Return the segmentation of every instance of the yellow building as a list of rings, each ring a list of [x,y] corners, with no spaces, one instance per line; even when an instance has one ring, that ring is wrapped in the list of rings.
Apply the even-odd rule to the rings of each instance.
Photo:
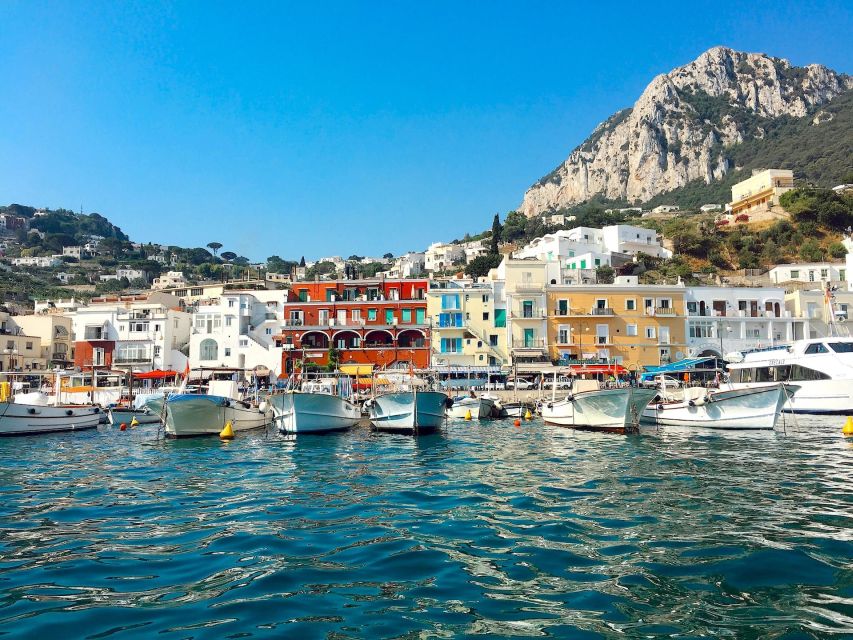
[[[630,370],[640,369],[644,366],[656,366],[686,357],[686,326],[685,289],[683,285],[639,285],[635,275],[616,278],[616,283],[609,285],[550,285],[546,287],[548,303],[548,340],[551,360],[560,361],[586,361],[619,364]]]
[[[445,368],[459,367],[464,368],[477,368],[490,367],[493,371],[509,365],[509,356],[506,350],[506,316],[495,306],[495,292],[491,283],[476,283],[466,279],[453,279],[431,282],[427,297],[427,312],[432,324],[432,365],[440,371]]]
[[[61,367],[67,367],[73,364],[72,319],[58,314],[31,314],[22,316],[14,316],[11,320],[23,333],[40,338],[41,350],[40,356],[47,364],[48,368]]]
[[[0,371],[34,371],[46,369],[46,362],[42,357],[41,339],[37,336],[26,335],[20,328],[15,325],[14,320],[7,312],[0,312]]]
[[[774,205],[778,205],[780,195],[794,188],[793,175],[792,170],[770,169],[754,173],[750,178],[732,186],[732,201],[729,206],[732,214],[736,216],[742,213],[748,214],[758,209],[765,210]]]
[[[506,348],[514,364],[521,371],[536,371],[550,363],[548,344],[547,309],[545,287],[550,280],[557,282],[559,270],[559,261],[548,262],[532,258],[505,258],[501,264],[494,272],[495,281],[503,281],[504,293],[502,302],[507,316],[507,339]]]

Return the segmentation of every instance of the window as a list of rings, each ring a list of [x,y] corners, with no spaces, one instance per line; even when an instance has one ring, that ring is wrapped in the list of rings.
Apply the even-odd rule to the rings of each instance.
[[[94,348],[92,352],[92,366],[103,366],[105,363],[105,350],[102,348]]]
[[[560,325],[558,328],[558,344],[569,344],[569,328],[565,325]]]
[[[630,337],[634,337],[637,336],[637,325],[635,324],[630,324],[626,325],[626,335]]]
[[[265,331],[265,335],[272,335],[272,328],[266,328]]]
[[[688,313],[689,314],[696,314],[698,311],[698,303],[694,301],[692,302],[688,302],[687,301],[686,306]]]
[[[629,311],[633,311],[636,310],[636,299],[631,298],[625,300],[625,309]]]
[[[828,353],[829,351],[825,345],[821,343],[816,343],[809,345],[806,349],[804,353],[807,354],[815,354]]]
[[[231,355],[231,348],[226,348],[225,347],[224,352],[225,357],[230,357]]]
[[[411,309],[401,309],[401,322],[407,324],[411,323],[412,319]]]
[[[487,294],[483,294],[482,297],[482,302],[484,303],[488,303],[489,301],[489,295]]]
[[[646,310],[655,308],[654,307],[654,299],[652,298],[644,298],[644,303],[643,305]]]
[[[797,279],[801,276],[799,270],[791,270],[790,273],[790,279]]]
[[[351,313],[352,317],[353,322],[361,322],[362,318],[362,313],[360,309],[353,309]]]
[[[455,310],[460,308],[459,303],[459,296],[456,294],[444,294],[441,296],[442,310]]]
[[[308,290],[306,289],[302,289],[298,290],[298,300],[302,302],[306,302],[308,299]]]
[[[482,315],[482,320],[484,321],[488,321],[490,317],[490,313],[488,312],[483,312]]]
[[[837,342],[833,343],[829,343],[829,345],[834,352],[839,353],[853,353],[853,343],[845,342]]]
[[[441,338],[441,353],[458,353],[462,352],[462,338]]]
[[[671,299],[665,298],[663,298],[659,300],[659,307],[662,309],[667,309],[671,308]]]
[[[496,309],[495,311],[494,324],[495,328],[506,328],[506,309]]]
[[[809,273],[809,280],[810,282],[814,282],[815,280],[815,272],[812,270],[810,270]]]
[[[232,326],[233,317],[231,316],[225,316],[225,326],[228,327]]]
[[[393,309],[386,309],[385,312],[385,323],[386,325],[390,325],[394,324],[394,313]]]
[[[712,331],[713,324],[704,322],[702,323],[691,323],[689,327],[689,338],[709,338],[714,337]]]
[[[161,355],[162,349],[160,346],[154,346],[153,352],[154,356],[154,357],[158,357]]]
[[[645,337],[648,339],[655,339],[656,335],[656,330],[654,326],[650,326],[645,328]]]
[[[605,344],[609,342],[609,326],[605,324],[597,324],[596,327],[596,344]]]
[[[33,342],[29,341],[27,342],[26,343],[26,347],[25,345],[26,350],[32,350],[33,348]]]
[[[248,345],[248,340],[246,339],[240,339],[238,344],[239,344],[240,347],[247,347]]]
[[[368,321],[375,321],[377,318],[377,309],[373,308],[374,309],[368,309]]]
[[[229,308],[233,308],[235,305],[235,300],[231,298],[229,298],[228,301],[228,306]]]
[[[557,314],[559,316],[567,316],[569,312],[569,299],[558,299]]]
[[[216,360],[218,357],[218,343],[214,340],[209,338],[204,340],[200,344],[200,360],[207,361]]]
[[[202,296],[203,294],[203,289],[201,288],[192,288],[190,292],[191,297],[192,296]]]
[[[498,346],[498,342],[499,336],[496,334],[490,334],[489,339],[489,345],[493,347],[497,347]]]

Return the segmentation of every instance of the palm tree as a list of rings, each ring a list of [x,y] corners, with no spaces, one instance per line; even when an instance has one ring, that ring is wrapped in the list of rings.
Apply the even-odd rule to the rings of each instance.
[[[211,242],[206,245],[206,246],[212,250],[214,254],[214,257],[218,256],[217,255],[218,250],[222,248],[222,244],[218,242]]]

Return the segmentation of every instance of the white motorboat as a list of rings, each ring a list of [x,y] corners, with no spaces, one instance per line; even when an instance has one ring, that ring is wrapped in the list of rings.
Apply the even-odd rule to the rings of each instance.
[[[161,419],[160,414],[153,413],[148,408],[138,409],[130,407],[110,407],[107,412],[109,424],[116,426],[124,423],[129,425],[135,420],[137,424],[151,424],[160,423]]]
[[[352,397],[352,387],[348,378],[337,379],[327,378],[308,382],[302,384],[300,390],[288,390],[272,394],[268,399],[274,415],[274,421],[280,431],[290,433],[318,433],[348,429],[356,425],[361,418],[360,408],[343,396]]]
[[[447,416],[453,418],[464,419],[470,411],[470,416],[474,419],[488,419],[496,416],[495,401],[487,397],[460,396],[452,399],[454,403],[447,410]]]
[[[744,353],[741,361],[729,364],[729,381],[722,387],[737,390],[774,386],[784,382],[798,386],[799,390],[787,399],[782,411],[797,413],[830,414],[853,414],[853,337],[829,337],[798,340],[790,345]]]
[[[40,393],[18,394],[13,402],[0,402],[0,436],[39,434],[96,428],[100,422],[102,414],[99,407],[92,405],[70,405],[48,404],[46,395]]]
[[[377,396],[368,402],[371,422],[377,430],[411,433],[417,433],[435,431],[442,425],[445,419],[445,412],[448,402],[448,397],[444,392],[415,390],[410,391],[390,392]]]
[[[636,430],[642,413],[645,407],[655,396],[655,390],[629,387],[610,389],[600,389],[596,380],[576,380],[573,385],[572,393],[563,400],[554,399],[543,404],[542,415],[546,424],[578,428],[582,429],[623,433]]]
[[[784,385],[780,383],[759,388],[732,390],[711,390],[700,387],[688,387],[683,390],[682,398],[675,401],[653,401],[645,409],[642,415],[643,422],[665,426],[679,426],[721,429],[774,429],[783,406],[798,389],[796,385]]]
[[[165,401],[165,434],[170,437],[183,437],[219,434],[227,423],[231,423],[233,432],[265,427],[271,421],[271,414],[265,406],[255,407],[250,403],[240,398],[236,382],[223,380],[211,380],[206,394],[171,394]]]

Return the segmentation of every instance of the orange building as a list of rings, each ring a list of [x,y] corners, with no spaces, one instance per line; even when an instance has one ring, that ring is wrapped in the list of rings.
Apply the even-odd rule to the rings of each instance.
[[[404,367],[427,368],[430,363],[431,330],[426,314],[428,281],[424,279],[367,279],[314,282],[298,282],[294,284],[283,307],[284,323],[281,334],[275,337],[276,344],[282,347],[282,372],[289,373],[298,369],[300,362],[327,365],[331,351],[336,350],[339,365],[368,364],[377,367]]]

